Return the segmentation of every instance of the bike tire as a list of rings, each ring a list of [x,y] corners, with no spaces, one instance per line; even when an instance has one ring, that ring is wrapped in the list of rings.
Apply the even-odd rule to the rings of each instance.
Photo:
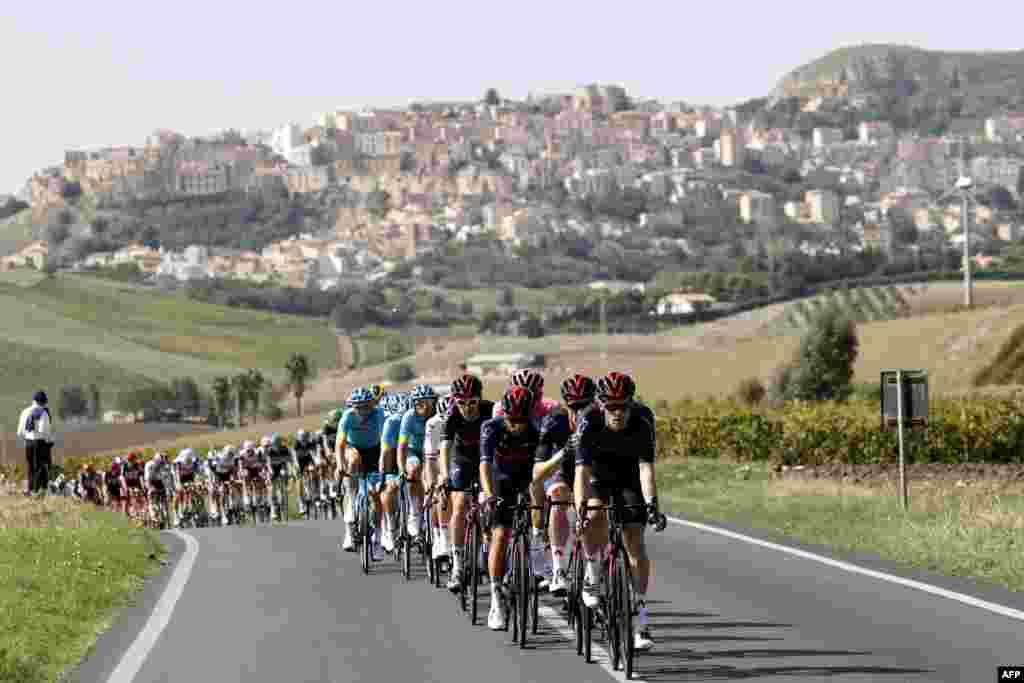
[[[518,637],[518,642],[520,649],[525,648],[527,640],[527,630],[529,614],[531,584],[534,583],[530,565],[530,550],[528,542],[524,539],[520,547],[520,551],[518,560],[520,564],[519,579],[517,588],[518,596],[517,608],[520,627]]]
[[[619,576],[619,595],[618,602],[619,611],[618,622],[620,629],[620,646],[622,651],[621,655],[625,677],[628,681],[633,675],[635,650],[634,645],[631,585],[629,568],[626,561],[619,559],[617,572]]]
[[[372,539],[369,538],[368,523],[368,512],[364,506],[360,513],[358,530],[361,543],[360,553],[361,557],[361,567],[364,575],[369,575],[370,555],[372,551]]]
[[[582,631],[584,661],[587,663],[592,663],[592,645],[593,633],[594,615],[591,608],[581,604],[580,607],[580,616]]]
[[[620,614],[619,598],[620,594],[619,579],[617,565],[623,560],[616,555],[613,559],[609,557],[609,562],[616,563],[608,567],[606,582],[606,598],[604,608],[604,613],[606,621],[606,636],[609,647],[612,669],[618,671],[620,667],[622,653],[618,618]]]
[[[479,530],[474,523],[469,549],[472,559],[469,575],[470,587],[469,595],[470,605],[470,621],[473,626],[477,625],[478,615],[478,601],[480,577],[480,552],[481,540]]]
[[[521,539],[516,538],[513,542],[506,566],[511,568],[507,573],[511,579],[506,585],[507,608],[508,618],[505,623],[511,622],[512,637],[513,643],[518,643],[519,622],[518,599],[517,590],[519,583],[519,577],[521,569],[518,559],[521,551]]]

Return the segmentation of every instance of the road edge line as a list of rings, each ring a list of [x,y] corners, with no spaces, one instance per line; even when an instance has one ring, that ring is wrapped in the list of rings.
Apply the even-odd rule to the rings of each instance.
[[[193,536],[172,529],[170,533],[182,539],[186,545],[185,553],[175,568],[162,594],[142,630],[123,655],[117,666],[108,678],[106,683],[132,683],[159,637],[169,622],[175,606],[182,594],[192,570],[199,551],[199,543]]]
[[[1013,619],[1024,621],[1024,612],[1016,609],[926,583],[863,567],[847,562],[830,558],[807,551],[741,534],[726,529],[665,515],[670,522],[764,547],[854,573],[900,585],[952,600]]]

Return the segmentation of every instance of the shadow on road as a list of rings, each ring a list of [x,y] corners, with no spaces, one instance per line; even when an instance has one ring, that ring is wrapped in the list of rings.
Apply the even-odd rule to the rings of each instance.
[[[813,678],[860,674],[894,676],[893,677],[931,673],[930,670],[910,668],[872,666],[824,666],[810,667],[794,666],[760,667],[745,669],[725,665],[708,667],[676,665],[662,667],[645,665],[642,658],[638,663],[637,676],[647,681],[682,681],[715,679],[734,680],[785,675]]]

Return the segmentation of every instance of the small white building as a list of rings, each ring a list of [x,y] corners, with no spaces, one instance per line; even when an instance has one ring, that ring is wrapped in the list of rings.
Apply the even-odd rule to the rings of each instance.
[[[508,375],[516,371],[527,368],[542,368],[545,364],[544,358],[541,354],[527,353],[511,353],[509,354],[480,354],[470,357],[466,362],[467,372],[481,376],[492,374]]]
[[[709,295],[701,293],[687,293],[677,292],[666,295],[658,301],[656,309],[658,315],[679,315],[692,313],[710,308],[718,301]]]

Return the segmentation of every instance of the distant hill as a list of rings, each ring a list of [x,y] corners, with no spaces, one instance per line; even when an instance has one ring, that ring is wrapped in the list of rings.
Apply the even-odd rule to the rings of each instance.
[[[993,51],[961,52],[931,51],[903,45],[866,44],[837,49],[816,60],[793,70],[779,82],[772,94],[780,98],[799,90],[806,92],[825,82],[847,83],[851,94],[882,94],[888,91],[899,91],[906,96],[924,90],[944,92],[962,91],[964,95],[991,95],[1020,100],[1024,94],[1024,51]]]

